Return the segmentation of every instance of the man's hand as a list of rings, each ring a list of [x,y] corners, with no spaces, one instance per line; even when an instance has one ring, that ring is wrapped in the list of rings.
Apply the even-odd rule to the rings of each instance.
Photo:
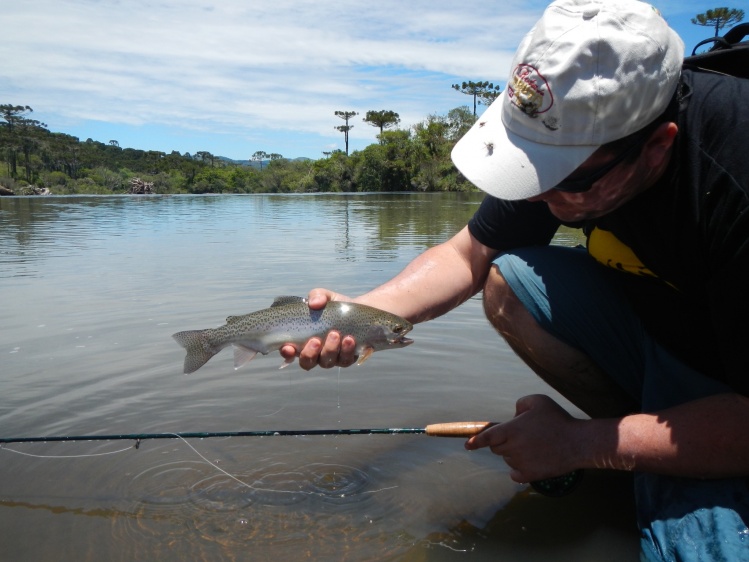
[[[352,336],[331,331],[324,342],[317,338],[311,338],[300,350],[294,344],[286,344],[280,350],[281,355],[287,360],[292,360],[295,356],[299,355],[299,366],[308,371],[318,365],[323,368],[342,367],[347,367],[355,363],[358,358],[355,353],[356,342]],[[308,296],[309,307],[314,310],[323,309],[329,301],[351,301],[349,297],[324,289],[319,288],[311,290]]]
[[[501,455],[511,469],[510,476],[516,482],[526,483],[553,477],[568,473],[582,467],[577,464],[576,440],[577,430],[583,422],[572,417],[547,395],[531,395],[519,399],[516,404],[516,416],[511,420],[491,427],[472,437],[466,442],[465,447],[470,450],[488,447],[496,454]]]

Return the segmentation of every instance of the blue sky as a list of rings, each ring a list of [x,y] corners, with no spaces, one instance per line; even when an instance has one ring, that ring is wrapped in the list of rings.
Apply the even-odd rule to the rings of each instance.
[[[359,112],[351,122],[350,150],[361,149],[375,141],[378,130],[361,120],[368,110],[393,110],[401,115],[401,128],[408,128],[432,114],[445,114],[452,108],[471,103],[470,98],[450,88],[451,84],[469,80],[489,80],[504,86],[513,51],[549,2],[532,0],[457,2],[453,0],[378,0],[374,1],[288,0],[25,0],[5,3],[0,14],[0,102],[33,107],[30,117],[46,123],[50,130],[106,143],[116,139],[122,147],[195,153],[202,150],[235,159],[247,159],[257,150],[289,157],[321,158],[323,151],[344,148],[343,135],[333,128],[344,123],[334,115],[335,110]],[[712,29],[691,25],[691,18],[717,4],[688,0],[664,0],[653,3],[683,39],[689,51],[696,42],[712,35]],[[731,3],[731,7],[745,8],[743,0]]]

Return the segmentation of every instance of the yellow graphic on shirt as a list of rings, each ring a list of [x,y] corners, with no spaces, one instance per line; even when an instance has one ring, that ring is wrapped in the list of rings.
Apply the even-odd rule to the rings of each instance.
[[[594,228],[590,234],[588,240],[588,251],[591,256],[602,264],[615,269],[638,275],[658,278],[658,275],[644,265],[634,252],[627,245],[622,242],[611,232],[597,228]]]

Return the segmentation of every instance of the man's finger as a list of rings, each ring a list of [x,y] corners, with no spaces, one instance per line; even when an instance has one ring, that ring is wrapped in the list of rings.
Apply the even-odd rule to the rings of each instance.
[[[500,424],[496,424],[481,432],[467,440],[464,447],[469,450],[475,450],[481,448],[493,446],[500,446],[505,443],[504,433],[500,428]]]
[[[299,366],[305,370],[309,370],[313,368],[317,365],[322,347],[322,343],[319,338],[312,338],[306,343],[299,356]]]
[[[339,333],[335,331],[328,332],[328,334],[322,346],[319,363],[322,368],[331,368],[336,366],[341,348],[341,337]]]

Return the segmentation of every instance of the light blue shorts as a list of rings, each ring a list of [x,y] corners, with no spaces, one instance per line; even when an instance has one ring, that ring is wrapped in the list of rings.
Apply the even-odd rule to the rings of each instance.
[[[702,397],[731,391],[727,386],[696,371],[676,358],[651,338],[623,295],[611,281],[612,271],[595,262],[584,249],[546,246],[519,249],[499,257],[495,262],[514,293],[543,329],[566,343],[584,352],[640,404],[643,412],[655,411]],[[642,560],[663,562],[749,561],[749,487],[746,479],[699,480],[638,473],[635,477],[635,495],[642,540]]]

